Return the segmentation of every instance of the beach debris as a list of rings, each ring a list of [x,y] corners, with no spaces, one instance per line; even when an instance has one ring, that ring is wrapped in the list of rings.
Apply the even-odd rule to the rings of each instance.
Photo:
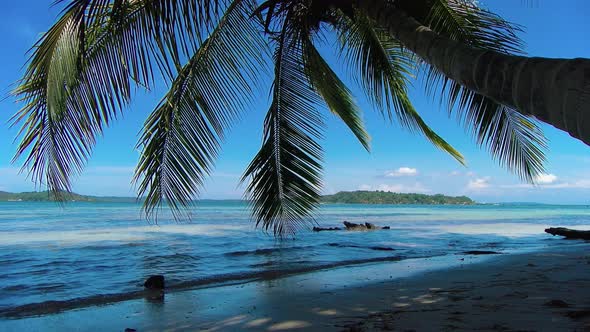
[[[478,250],[470,250],[472,251],[467,251],[463,252],[463,254],[472,255],[485,255],[498,254],[502,254],[499,252],[494,251]]]
[[[553,227],[545,229],[545,232],[550,234],[554,236],[557,235],[563,236],[567,239],[579,239],[590,240],[590,231],[576,230],[566,228],[562,227],[558,227],[556,228]]]
[[[565,308],[569,307],[569,304],[562,300],[554,299],[555,300],[551,300],[543,304],[546,306],[554,307],[559,308]]]
[[[346,221],[342,222],[346,228],[346,230],[361,230],[359,231],[369,230],[390,229],[389,225],[384,227],[377,226],[371,223],[366,222],[363,224],[359,224],[353,223]]]
[[[336,231],[343,230],[339,227],[330,227],[326,228],[320,227],[313,227],[313,231],[315,232],[326,231]]]
[[[344,230],[350,231],[355,231],[378,230],[389,230],[391,226],[385,226],[383,227],[374,225],[374,224],[366,222],[363,224],[352,223],[345,220],[343,223],[345,227]],[[330,227],[326,228],[320,227],[313,227],[313,232],[330,231],[338,231],[343,230],[341,227]]]
[[[165,287],[165,279],[163,275],[153,275],[146,279],[144,283],[144,287],[148,289],[164,289]]]

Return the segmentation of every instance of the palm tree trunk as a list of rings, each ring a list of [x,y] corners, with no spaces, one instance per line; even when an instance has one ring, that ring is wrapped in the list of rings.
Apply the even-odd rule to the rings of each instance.
[[[558,59],[515,56],[473,48],[437,34],[402,11],[391,6],[383,8],[383,1],[354,0],[354,5],[363,10],[380,25],[388,29],[404,46],[441,71],[449,78],[471,90],[517,110],[523,114],[533,116],[564,131],[590,145],[590,59]]]

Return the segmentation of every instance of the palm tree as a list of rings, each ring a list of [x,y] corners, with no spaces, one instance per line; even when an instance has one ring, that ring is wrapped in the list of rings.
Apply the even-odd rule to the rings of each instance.
[[[135,177],[147,216],[154,216],[165,201],[177,215],[194,199],[214,164],[226,131],[249,110],[255,90],[271,80],[271,102],[265,119],[263,145],[244,173],[256,223],[279,235],[293,233],[297,226],[312,221],[321,191],[323,110],[327,110],[343,120],[367,151],[370,145],[360,111],[347,87],[318,51],[318,45],[336,39],[341,58],[350,65],[352,75],[384,117],[420,134],[464,164],[464,158],[422,120],[406,93],[411,78],[419,74],[430,92],[436,95],[498,162],[531,183],[543,170],[545,139],[532,116],[565,130],[586,143],[590,142],[589,126],[580,110],[588,106],[590,61],[531,58],[522,57],[516,26],[466,0],[267,0],[70,0],[58,21],[35,45],[27,70],[14,93],[24,106],[14,117],[14,123],[22,123],[21,141],[14,159],[26,154],[24,166],[38,183],[44,183],[57,195],[70,189],[70,178],[81,172],[101,130],[114,121],[130,102],[133,88],[150,88],[161,81],[170,88],[154,111],[148,116],[138,146],[142,151]]]

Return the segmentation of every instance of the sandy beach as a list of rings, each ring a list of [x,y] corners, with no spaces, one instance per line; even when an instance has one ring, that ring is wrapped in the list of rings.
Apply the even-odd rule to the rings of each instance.
[[[475,264],[447,270],[427,273],[420,278],[399,280],[384,288],[391,306],[387,311],[369,315],[360,321],[346,326],[350,331],[378,331],[382,330],[405,331],[590,331],[590,251],[590,246],[586,245],[570,250],[557,249],[534,253],[500,257],[481,264]]]
[[[303,330],[328,331],[376,331],[381,330],[404,331],[590,331],[590,244],[582,242],[554,241],[549,249],[528,253],[479,256],[460,255],[340,268],[270,280],[247,282],[216,287],[168,293],[162,300],[141,299],[67,311],[56,314],[0,321],[3,331],[123,331],[128,328],[144,331],[280,331]]]

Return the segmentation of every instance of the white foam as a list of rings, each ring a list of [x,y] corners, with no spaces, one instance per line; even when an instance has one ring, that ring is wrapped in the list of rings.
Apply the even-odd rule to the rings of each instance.
[[[160,234],[178,234],[208,236],[226,236],[233,232],[246,230],[249,226],[235,225],[193,224],[183,224],[185,225],[142,226],[122,228],[105,228],[86,230],[54,231],[46,232],[33,232],[35,233],[21,231],[0,233],[0,244],[6,245],[49,244],[67,246],[97,242],[108,241],[133,242],[139,242],[155,238]]]

